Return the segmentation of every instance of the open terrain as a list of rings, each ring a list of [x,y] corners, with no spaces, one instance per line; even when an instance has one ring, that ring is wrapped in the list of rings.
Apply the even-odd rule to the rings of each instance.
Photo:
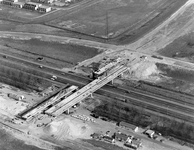
[[[115,1],[105,1],[103,0],[98,3],[91,6],[87,8],[65,16],[56,19],[46,23],[46,24],[82,33],[99,37],[108,38],[113,38],[127,31],[132,34],[133,30],[138,30],[142,26],[151,20],[157,19],[158,15],[159,16],[178,3],[180,1],[171,0],[167,1],[167,0],[157,0],[140,1],[142,0],[132,1],[122,0],[118,1],[114,0]]]
[[[16,9],[16,8],[14,9],[10,7],[5,5],[5,6],[1,4],[0,7],[0,19],[6,20],[9,19],[7,20],[12,20],[16,22],[24,22],[29,21],[29,18],[33,18],[36,17],[41,16],[41,14],[37,12],[31,11],[24,9]]]
[[[23,39],[5,38],[1,38],[0,40],[0,44],[5,46],[1,48],[1,52],[14,55],[15,56],[19,56],[23,58],[29,57],[27,58],[32,60],[37,61],[36,59],[39,57],[43,57],[42,63],[49,63],[54,66],[56,66],[60,68],[67,67],[72,67],[76,65],[77,63],[89,58],[93,57],[98,54],[99,54],[100,51],[98,49],[94,48],[87,47],[75,44],[68,43],[66,42],[50,41],[49,39],[44,41],[45,40],[35,38]]]
[[[194,68],[192,64],[184,63],[167,57],[175,58],[192,61],[193,38],[191,33],[193,30],[193,19],[194,1],[190,0],[174,14],[170,16],[177,9],[187,1],[185,0],[149,0],[145,1],[137,0],[135,1],[131,0],[93,1],[88,0],[79,5],[79,3],[68,9],[52,13],[49,21],[49,15],[45,15],[44,21],[40,17],[29,23],[38,23],[36,24],[24,24],[5,21],[0,21],[0,30],[10,30],[19,32],[1,32],[0,39],[0,82],[21,88],[19,89],[2,84],[0,90],[1,93],[0,98],[0,121],[5,123],[2,128],[8,125],[6,131],[18,139],[25,141],[23,146],[30,145],[34,145],[42,149],[66,149],[93,150],[110,149],[119,150],[125,148],[121,142],[117,142],[116,146],[100,141],[91,140],[90,135],[95,132],[99,132],[103,134],[109,130],[111,134],[119,130],[141,138],[143,143],[142,150],[184,150],[189,150],[191,148],[169,141],[167,136],[172,136],[188,142],[193,143],[194,102],[193,101],[193,74]],[[113,85],[109,84],[98,91],[93,98],[86,98],[80,106],[70,109],[74,115],[87,115],[96,122],[90,122],[77,119],[73,116],[63,114],[56,119],[43,113],[35,117],[33,121],[25,122],[18,120],[14,123],[13,118],[26,108],[40,101],[48,91],[53,91],[53,86],[58,88],[68,84],[66,83],[77,85],[81,87],[88,83],[93,79],[87,77],[91,75],[92,70],[111,62],[118,57],[124,59],[129,70],[123,74],[123,76],[115,79]],[[158,131],[165,135],[160,137],[165,139],[164,143],[152,139],[148,139],[143,133],[144,127],[150,128]],[[138,133],[120,128],[115,124],[120,121],[125,121],[141,127]],[[11,20],[11,17],[17,16],[20,12],[6,7],[0,11],[11,11],[4,16]],[[13,91],[14,94],[22,95],[26,98],[20,101],[7,97]],[[128,44],[131,40],[138,39],[138,34],[143,37],[137,41],[128,45],[117,46],[107,43],[120,44]],[[91,41],[95,39],[105,42],[103,38],[108,38],[112,39],[105,44]],[[92,111],[101,117],[95,118],[89,115]],[[153,56],[153,53],[160,54],[168,57]],[[107,121],[100,119],[102,116],[109,118]],[[173,45],[178,45],[176,50],[172,49]],[[6,143],[2,147],[3,150],[7,143],[3,139],[2,142]],[[77,39],[62,36],[73,36]],[[27,17],[31,15],[27,13],[23,17]],[[15,129],[21,131],[15,134]],[[6,141],[10,141],[6,134]],[[156,29],[152,28],[160,24]],[[143,35],[152,29],[147,35]],[[62,14],[68,12],[64,17]],[[129,50],[139,51],[137,53]],[[85,38],[90,40],[82,40]],[[15,138],[11,140],[15,142]],[[42,23],[45,25],[38,25]]]

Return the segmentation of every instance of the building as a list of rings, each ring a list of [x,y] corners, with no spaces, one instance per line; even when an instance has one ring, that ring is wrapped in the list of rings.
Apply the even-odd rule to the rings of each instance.
[[[31,2],[26,2],[23,7],[23,8],[31,10],[37,10],[41,5],[42,7],[42,4]]]
[[[6,5],[10,5],[11,7],[12,3],[17,2],[19,1],[17,0],[2,0],[1,3]]]
[[[13,3],[18,2],[18,0],[1,0],[2,5],[3,4],[12,6]]]
[[[30,2],[37,3],[41,2],[39,1],[41,0],[30,0]]]
[[[145,131],[144,134],[148,135],[148,137],[153,138],[155,133],[155,131],[149,129]]]
[[[10,5],[11,6],[13,2],[12,2],[8,0],[3,0],[1,3],[5,5]]]
[[[38,11],[42,13],[46,13],[51,11],[51,7],[47,6],[43,6],[43,5],[39,7],[38,10]]]
[[[45,3],[47,4],[51,4],[55,1],[53,0],[45,0]]]
[[[50,4],[54,2],[54,0],[29,0],[32,2],[39,3]]]
[[[131,145],[132,148],[137,149],[142,146],[142,142],[140,141],[132,140]]]
[[[141,141],[132,140],[131,142],[126,142],[124,145],[127,147],[134,148],[132,149],[137,149],[142,146],[142,145]]]
[[[23,7],[25,3],[23,2],[14,2],[13,4],[12,2],[12,7],[19,8],[23,8]]]
[[[119,124],[120,127],[125,127],[123,128],[134,130],[132,131],[136,132],[138,131],[138,127],[134,125],[121,121]]]
[[[103,136],[104,141],[111,143],[114,143],[115,142],[114,138],[113,138],[109,136]]]
[[[95,133],[91,134],[91,136],[93,139],[100,140],[102,139],[102,135],[98,133]]]
[[[114,136],[115,140],[126,142],[127,142],[131,141],[131,136],[129,136],[123,133],[119,132],[115,133]]]

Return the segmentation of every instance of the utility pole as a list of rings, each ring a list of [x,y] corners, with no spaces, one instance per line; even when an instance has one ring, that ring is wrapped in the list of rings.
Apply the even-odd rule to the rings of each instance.
[[[108,42],[109,27],[108,24],[108,11],[106,11],[106,36]]]
[[[106,10],[106,30],[105,28],[106,32],[106,36],[105,34],[106,38],[106,41],[108,41],[109,28],[108,21],[108,7],[107,0],[106,1],[106,8],[105,6]]]

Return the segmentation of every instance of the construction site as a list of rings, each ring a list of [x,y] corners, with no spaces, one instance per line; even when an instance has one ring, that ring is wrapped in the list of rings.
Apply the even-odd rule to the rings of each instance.
[[[141,150],[192,150],[194,146],[194,93],[194,68],[192,56],[193,41],[193,12],[194,0],[183,1],[149,0],[145,2],[120,0],[112,2],[103,0],[98,1],[88,0],[77,1],[67,8],[61,8],[56,11],[30,19],[22,20],[22,15],[17,21],[12,19],[15,14],[6,20],[0,16],[0,59],[0,131],[2,137],[0,141],[0,149],[37,150],[41,149],[52,150],[130,150],[134,149]],[[128,14],[127,8],[131,8],[133,12],[130,17],[125,20],[115,20],[120,16],[124,16]],[[5,5],[0,5],[2,13],[7,13],[4,9]],[[103,13],[96,10],[102,9]]]

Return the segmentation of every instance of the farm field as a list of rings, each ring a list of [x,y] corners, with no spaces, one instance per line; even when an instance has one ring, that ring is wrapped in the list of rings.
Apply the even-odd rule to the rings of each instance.
[[[139,28],[149,21],[154,19],[161,15],[165,11],[170,8],[176,5],[180,1],[172,0],[153,0],[143,1],[139,0],[133,1],[122,0],[118,1],[117,0],[111,1],[107,1],[103,0],[99,3],[91,6],[87,8],[56,19],[52,21],[46,23],[46,24],[73,31],[80,32],[84,34],[91,35],[103,38],[113,38],[127,31],[132,31]]]
[[[12,20],[18,22],[26,22],[35,17],[37,17],[43,15],[37,12],[24,9],[18,9],[14,8],[4,5],[0,5],[0,19],[4,19],[8,20],[6,19]]]
[[[176,39],[171,43],[164,48],[159,51],[158,53],[165,56],[170,57],[177,59],[182,59],[180,60],[188,61],[194,63],[194,50],[193,52],[194,44],[194,33],[192,32],[188,34],[183,36]]]
[[[1,129],[0,130],[0,136],[1,134],[0,143],[0,149],[3,150],[11,150],[15,149],[20,150],[44,150],[42,149],[41,149],[37,147],[30,145],[26,145],[24,141],[21,141],[15,138],[11,135],[9,134],[5,131]],[[11,143],[13,144],[10,144]]]
[[[1,38],[0,40],[0,44],[6,46],[0,50],[5,53],[6,53],[25,58],[27,58],[35,60],[40,56],[44,57],[44,60],[41,62],[44,63],[49,62],[58,67],[71,67],[75,65],[77,63],[85,60],[95,56],[96,55],[100,53],[97,48],[92,48],[74,44],[66,43],[62,43],[54,41],[43,41],[39,39],[33,38],[35,39],[27,39],[29,40],[23,39]]]

